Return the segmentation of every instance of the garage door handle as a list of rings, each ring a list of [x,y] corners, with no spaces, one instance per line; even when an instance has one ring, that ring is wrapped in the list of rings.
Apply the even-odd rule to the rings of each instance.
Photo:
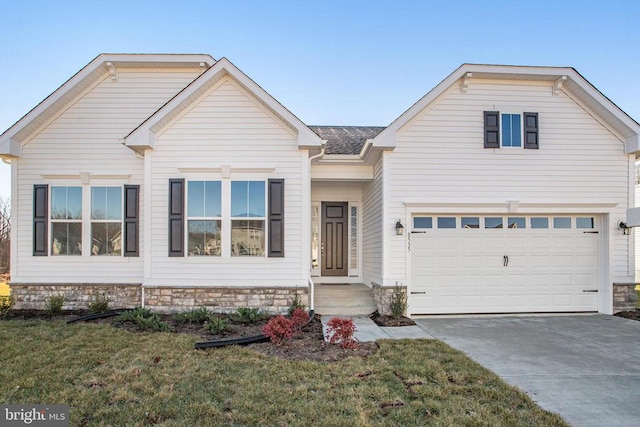
[[[583,231],[584,234],[599,234],[599,232],[597,231]]]
[[[586,293],[598,293],[598,290],[584,290],[581,292]]]
[[[420,292],[416,291],[412,291],[411,294],[414,295],[419,295],[417,294],[423,295],[427,293],[424,291]]]

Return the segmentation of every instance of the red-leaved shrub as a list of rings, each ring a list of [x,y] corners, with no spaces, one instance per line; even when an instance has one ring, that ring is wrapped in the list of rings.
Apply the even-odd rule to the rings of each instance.
[[[358,348],[359,344],[357,339],[353,337],[354,333],[356,332],[356,328],[352,319],[334,317],[327,324],[327,333],[326,338],[333,344],[340,344],[343,349],[353,349]]]
[[[306,325],[310,318],[308,314],[302,309],[300,308],[296,308],[292,314],[291,319],[294,323],[297,333],[301,332],[302,328],[302,327]]]
[[[278,345],[280,345],[292,338],[296,331],[296,327],[294,321],[284,316],[281,315],[276,317],[271,318],[267,324],[262,329],[263,334],[270,338],[271,341]]]

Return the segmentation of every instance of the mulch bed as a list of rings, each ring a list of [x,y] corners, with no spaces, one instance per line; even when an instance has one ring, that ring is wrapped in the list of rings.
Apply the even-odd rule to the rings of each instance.
[[[382,315],[376,310],[370,317],[378,326],[389,327],[410,326],[415,325],[415,322],[409,318],[403,316],[396,318],[392,316],[386,315]]]
[[[327,343],[324,340],[320,316],[314,316],[313,320],[303,328],[302,333],[282,345],[277,345],[270,342],[249,345],[248,347],[254,350],[267,355],[292,360],[310,360],[320,362],[332,362],[351,357],[367,357],[376,353],[379,347],[373,342],[362,342],[357,349],[342,349],[339,345]],[[202,325],[178,322],[170,314],[160,314],[161,319],[170,324],[172,333],[184,333],[197,336],[200,341],[210,341],[223,339],[249,337],[261,334],[263,326],[267,324],[268,318],[253,324],[243,324],[232,321],[230,316],[221,314],[219,317],[228,319],[231,326],[231,330],[222,334],[214,335],[205,330]],[[89,314],[87,310],[65,311],[60,316],[52,316],[41,310],[11,310],[4,318],[18,320],[61,320],[68,321]],[[120,322],[114,317],[93,320],[90,322],[106,324],[133,332],[141,332],[134,324],[127,322]]]
[[[625,311],[619,312],[613,315],[620,317],[632,320],[640,321],[640,309],[635,309],[637,310],[629,311]]]

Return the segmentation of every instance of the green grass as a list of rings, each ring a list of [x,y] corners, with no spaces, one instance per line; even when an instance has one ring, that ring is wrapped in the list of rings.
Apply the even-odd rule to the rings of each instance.
[[[460,353],[436,340],[381,341],[379,353],[366,359],[352,358],[333,363],[290,361],[265,356],[248,348],[234,347],[203,351],[192,349],[197,337],[171,333],[133,333],[106,325],[88,324],[67,325],[61,321],[0,321],[0,403],[42,403],[71,405],[71,425],[123,425],[197,426],[201,425],[338,426],[501,426],[566,426],[561,418],[537,407],[530,399]]]

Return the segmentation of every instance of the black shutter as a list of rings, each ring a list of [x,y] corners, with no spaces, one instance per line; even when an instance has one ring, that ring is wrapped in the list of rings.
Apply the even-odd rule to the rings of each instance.
[[[179,257],[184,256],[184,189],[185,179],[169,179],[169,225],[168,229],[169,245],[169,257]]]
[[[538,113],[526,112],[523,113],[524,119],[524,149],[539,149],[539,138]]]
[[[495,111],[484,111],[484,148],[500,148],[499,121],[499,112]]]
[[[33,256],[47,256],[48,252],[47,250],[48,208],[48,185],[34,185],[33,202]]]
[[[269,232],[268,251],[268,257],[284,257],[284,179],[268,179],[268,228]]]
[[[139,185],[124,185],[124,230],[123,234],[124,238],[124,256],[129,257],[135,257],[139,256]]]

